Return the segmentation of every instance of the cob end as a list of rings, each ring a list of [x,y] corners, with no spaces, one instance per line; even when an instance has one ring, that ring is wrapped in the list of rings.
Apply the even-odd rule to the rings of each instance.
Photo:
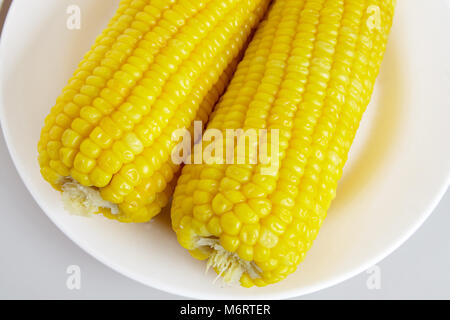
[[[223,283],[229,285],[239,285],[241,277],[245,274],[248,274],[252,279],[259,278],[261,271],[257,265],[253,262],[246,261],[240,258],[236,253],[232,253],[224,249],[218,238],[200,238],[196,243],[196,248],[208,254],[206,270],[207,272],[212,267],[218,275],[215,281],[220,277],[222,277]]]
[[[119,214],[119,209],[117,205],[107,201],[102,198],[98,189],[90,187],[83,186],[73,179],[69,177],[63,180],[61,186],[63,203],[66,210],[75,215],[88,216],[95,214],[105,209],[110,210],[112,214]]]

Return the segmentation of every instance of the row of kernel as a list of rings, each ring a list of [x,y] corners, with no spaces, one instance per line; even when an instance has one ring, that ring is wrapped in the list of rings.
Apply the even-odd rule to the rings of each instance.
[[[194,195],[191,195],[200,182],[200,184],[207,181],[216,181],[213,179],[205,179],[201,181],[195,178],[217,178],[217,176],[208,176],[206,174],[201,175],[201,170],[197,170],[196,166],[186,166],[183,170],[183,174],[179,180],[175,196],[174,208],[173,213],[174,225],[179,225],[184,214],[189,215],[193,215],[194,204],[193,199]],[[245,63],[246,59],[244,57],[244,61],[240,63],[239,67],[233,78],[232,82],[228,88],[227,92],[222,99],[212,116],[212,118],[207,128],[214,127],[214,122],[219,119],[221,114],[226,115],[225,109],[227,104],[231,106],[230,95],[233,101],[238,96],[238,92],[231,89],[235,88],[242,89],[245,79],[239,76],[246,73],[247,69]],[[219,236],[221,232],[221,228],[217,218],[213,218],[208,222],[208,226],[212,234]],[[202,220],[209,218],[209,209],[198,206],[194,213]],[[259,37],[257,32],[246,53],[247,58],[259,41]],[[196,202],[201,202],[201,195],[196,195]],[[189,196],[185,198],[184,193]],[[218,128],[221,123],[218,121]]]
[[[345,15],[342,21],[343,28],[340,32],[340,40],[337,47],[336,59],[330,81],[330,87],[333,88],[328,90],[322,117],[318,124],[312,139],[313,146],[311,158],[305,170],[305,177],[313,177],[313,179],[307,179],[301,183],[300,190],[304,193],[303,200],[312,204],[309,210],[310,216],[309,222],[312,229],[319,228],[328,207],[335,195],[336,185],[333,180],[337,178],[337,174],[340,170],[339,168],[343,163],[339,155],[330,150],[330,141],[339,128],[338,122],[342,120],[342,111],[349,100],[336,99],[336,95],[348,96],[353,80],[350,80],[350,76],[354,71],[355,61],[355,56],[350,56],[345,53],[360,51],[361,36],[365,26],[363,15],[364,7],[360,6],[345,6]],[[359,92],[358,95],[363,96],[364,92]],[[337,93],[336,90],[342,90]],[[359,24],[355,23],[357,20]]]
[[[183,128],[189,126],[193,119],[192,116],[196,114],[196,109],[198,109],[201,103],[200,99],[208,94],[206,92],[212,85],[210,84],[218,81],[219,74],[223,73],[226,67],[233,59],[234,53],[229,51],[225,45],[222,57],[214,62],[212,68],[207,68],[204,77],[200,77],[201,81],[199,84],[200,92],[193,91],[192,95],[192,99],[187,99],[195,101],[192,106],[194,110],[185,110],[192,115],[189,120],[188,118],[189,123],[183,124]],[[167,143],[162,142],[159,140],[156,141],[158,148],[156,149],[152,147],[144,149],[142,156],[147,157],[153,157],[149,159],[153,164],[158,166],[165,161],[167,161],[171,150],[175,143],[175,142],[171,140],[171,134],[174,128],[169,127],[164,128],[161,138],[166,137]],[[124,174],[115,175],[110,185],[104,189],[111,189],[106,192],[116,199],[121,196],[126,196],[128,192],[132,191],[134,185],[130,185],[126,189],[122,185],[127,182],[123,179]],[[244,30],[248,30],[239,37],[231,37],[232,41],[236,43],[237,47],[241,47],[247,36],[250,32],[250,28],[248,26],[242,29]],[[156,150],[166,150],[166,152],[157,159],[154,158]],[[121,195],[119,189],[124,190]],[[117,189],[114,193],[112,189]],[[212,72],[215,68],[216,72]]]
[[[183,213],[181,209],[185,199],[184,193],[185,191],[183,190],[186,185],[186,182],[194,178],[189,174],[187,173],[189,166],[185,166],[185,169],[178,182],[174,195],[173,207],[176,208],[172,212],[172,219],[174,225],[179,225],[179,219],[181,219]],[[217,89],[209,91],[215,93],[215,95],[211,102],[205,102],[208,100],[204,100],[200,108],[203,109],[203,108],[208,109],[203,113],[208,114],[212,108],[217,100],[221,95],[232,77],[233,72],[237,66],[237,62],[238,58],[235,58],[234,60],[227,69],[222,75],[220,79],[218,84],[216,85]],[[197,119],[202,116],[197,115]],[[206,122],[206,119],[202,119],[202,121]]]
[[[90,70],[98,66],[100,62],[101,56],[108,48],[105,42],[111,43],[115,41],[106,41],[112,37],[117,37],[129,26],[122,21],[129,16],[126,14],[135,14],[136,10],[131,7],[142,2],[131,1],[133,2],[126,2],[120,7],[115,16],[110,23],[110,27],[106,29],[97,40],[97,43],[85,57],[85,59],[80,63],[79,68],[74,74],[68,85],[63,91],[62,95],[57,99],[57,103],[49,115],[46,119],[44,128],[43,128],[39,145],[41,167],[44,172],[44,179],[47,175],[52,184],[56,184],[59,179],[60,175],[47,165],[51,164],[61,171],[62,175],[66,175],[66,170],[63,165],[56,161],[59,157],[59,149],[62,145],[57,141],[64,127],[70,126],[72,116],[75,117],[79,107],[74,104],[67,103],[75,98],[80,87],[83,82],[90,74]]]
[[[80,76],[76,76],[77,81],[76,86],[73,91],[74,95],[62,108],[62,112],[67,119],[65,120],[70,120],[72,116],[78,113],[81,107],[92,99],[94,91],[96,91],[96,85],[104,82],[104,74],[106,70],[109,70],[108,66],[102,64],[112,60],[108,55],[120,50],[114,48],[120,44],[120,39],[124,39],[130,23],[133,21],[133,16],[127,15],[127,11],[131,11],[130,14],[136,14],[139,8],[128,8],[117,22],[118,26],[112,26],[118,29],[117,35],[117,39],[110,49],[106,46],[101,45],[93,49],[94,54],[88,56],[88,60],[83,61],[80,65],[82,71]],[[52,128],[49,133],[55,132],[55,140],[61,139],[62,131]],[[59,129],[64,129],[65,126],[70,125],[70,121],[63,121],[64,125]],[[125,18],[128,23],[118,23]],[[99,72],[98,76],[96,73],[97,69]],[[135,4],[134,0],[131,4]]]
[[[151,43],[145,39],[166,11],[170,9],[170,4],[157,3],[154,7],[152,4],[145,7],[142,11],[137,14],[136,19],[129,30],[134,30],[134,36],[118,39],[118,46],[123,40],[125,45],[119,47],[125,50],[126,54],[119,57],[115,55],[119,62],[116,66],[118,71],[111,72],[107,75],[111,80],[102,83],[97,91],[97,98],[92,102],[92,106],[85,106],[80,110],[79,117],[72,122],[72,129],[66,131],[65,142],[65,161],[69,167],[72,167],[78,149],[81,145],[82,137],[88,136],[96,124],[106,115],[112,112],[117,104],[121,102],[128,93],[129,88],[133,85],[146,69],[152,59]],[[79,170],[72,169],[71,174],[76,176],[80,179],[80,183],[87,183]],[[82,148],[85,152],[95,150],[95,145],[85,143]]]
[[[254,218],[254,209],[242,203],[245,198],[240,191],[234,190],[234,192],[225,192],[216,196],[213,202],[213,210],[219,214],[223,214],[221,222],[226,234],[221,235],[221,244],[228,250],[232,252],[238,250],[242,257],[248,259],[253,258],[256,253],[256,259],[262,261],[268,257],[268,250],[262,246],[258,245],[254,247],[244,243],[239,246],[239,239],[235,236],[239,233],[241,225],[239,218],[253,222],[257,221],[258,217]],[[252,174],[252,167],[235,165],[227,168],[226,173],[226,180],[221,181],[234,181],[237,185],[236,190],[241,185],[250,182]],[[268,203],[255,200],[251,202],[254,208],[265,213],[268,211],[262,208],[267,208]],[[251,77],[259,87],[266,65],[261,67],[253,67],[254,72],[262,73],[259,78]],[[268,42],[265,37],[263,43],[267,49],[272,43]],[[272,239],[267,238],[264,233],[263,244]],[[239,204],[235,207],[234,213],[230,211],[235,204]],[[271,30],[272,25],[269,24],[266,29]],[[237,195],[237,199],[229,195]],[[276,27],[273,32],[277,32]],[[268,37],[270,42],[272,37]],[[241,126],[238,122],[235,124]],[[246,235],[247,231],[242,234]]]
[[[295,187],[299,184],[302,173],[301,167],[295,166],[295,162],[287,161],[283,161],[282,167],[280,171],[279,185],[283,189],[278,189],[271,197],[274,207],[274,215],[264,219],[263,224],[267,225],[274,238],[285,232],[287,225],[277,216],[281,213],[285,213],[296,205],[294,199],[298,192]],[[322,37],[332,36],[338,33],[332,30],[324,32],[320,30],[323,25],[321,23],[317,35],[317,40],[315,43],[315,52],[314,57],[321,56],[321,64],[314,67],[316,61],[312,61],[310,68],[311,72],[309,76],[310,81],[308,85],[302,105],[303,105],[302,111],[311,108],[308,119],[312,121],[311,125],[315,125],[317,117],[319,117],[322,103],[322,95],[308,95],[308,90],[319,91],[326,86],[327,81],[332,59],[326,59],[327,54],[331,56],[334,55],[334,49],[320,53],[316,48],[321,48],[319,45]],[[282,264],[277,266],[282,256],[277,256],[272,254],[272,258],[268,260],[269,264],[267,266],[263,264],[259,266],[263,268],[268,267],[270,271],[276,269],[278,273],[287,271],[286,267]],[[293,168],[297,168],[297,171],[288,170],[285,166],[293,164]],[[326,2],[321,12],[327,12],[329,3]],[[301,207],[306,204],[299,202],[297,206]],[[309,133],[304,133],[301,137],[307,137]],[[339,21],[337,21],[332,26],[339,25]],[[300,121],[300,127],[303,128],[302,123]],[[333,43],[333,38],[328,39]],[[302,234],[294,234],[299,237]],[[340,20],[339,15],[335,18]],[[295,135],[291,140],[295,140]],[[324,81],[323,85],[320,81]],[[297,242],[297,245],[301,244]]]
[[[335,131],[337,135],[333,134],[330,140],[328,163],[323,174],[320,177],[318,185],[319,191],[325,193],[317,198],[318,206],[317,210],[324,211],[328,208],[331,201],[335,197],[335,192],[330,193],[324,192],[324,188],[333,188],[330,190],[335,190],[338,181],[342,173],[342,168],[347,157],[348,149],[347,144],[342,144],[339,142],[348,141],[353,141],[357,128],[360,119],[369,100],[361,101],[354,101],[352,97],[356,94],[360,97],[370,95],[377,74],[376,70],[379,70],[380,62],[377,58],[385,49],[381,47],[385,40],[380,33],[373,34],[373,31],[368,29],[365,23],[367,17],[360,22],[364,32],[364,37],[371,40],[374,45],[373,47],[365,47],[366,42],[362,43],[363,37],[358,37],[360,46],[357,51],[362,52],[366,55],[370,55],[371,59],[361,61],[359,53],[354,59],[357,70],[365,70],[364,75],[368,77],[370,81],[366,81],[360,85],[356,73],[349,80],[349,91],[355,93],[348,96],[344,109],[335,127]],[[362,103],[358,114],[355,114],[354,104]],[[377,1],[373,1],[367,5],[377,4]],[[347,119],[353,119],[355,120],[348,122]],[[388,21],[387,25],[391,25]],[[348,134],[342,135],[344,133]]]
[[[229,87],[218,105],[211,118],[208,128],[226,129],[230,129],[227,125],[225,118],[230,114],[231,108],[237,104],[237,99],[245,93],[244,91],[248,83],[251,78],[250,67],[255,64],[250,61],[257,62],[258,58],[255,54],[260,46],[262,36],[261,32],[257,32],[250,44],[245,54],[244,59],[239,65],[238,69],[233,77]],[[273,11],[272,9],[270,15],[274,15]],[[277,3],[274,7],[278,7]],[[255,57],[252,59],[248,58],[250,57]]]
[[[99,157],[99,163],[103,163],[102,158],[111,156],[109,150],[102,151],[102,148],[105,149],[113,144],[113,152],[114,150],[116,160],[120,163],[117,167],[119,170],[122,163],[128,163],[132,158],[133,151],[129,149],[138,148],[135,152],[138,153],[142,151],[142,144],[135,135],[126,134],[129,144],[126,143],[114,144],[115,139],[106,132],[101,127],[97,127],[88,139],[91,145],[93,144],[97,145],[97,153],[93,159],[79,154],[77,157],[85,161],[80,161],[80,169],[86,161],[89,165],[83,168],[83,174],[86,180],[92,183],[89,178],[89,174],[95,167],[97,172],[101,172],[101,175],[97,174],[93,174],[101,177],[106,175],[107,178],[101,180],[102,184],[108,183],[112,176],[116,172],[105,172],[110,167],[104,168],[101,167],[97,168],[95,158]],[[160,74],[156,77],[168,77],[168,73],[159,67],[159,64],[156,63],[152,65],[150,70],[146,72],[146,77],[141,81],[141,85],[136,86],[133,90],[132,96],[133,98],[140,89],[144,94],[138,94],[137,97],[147,97],[151,99],[150,104],[156,97],[151,88],[155,88],[154,82],[146,78],[149,74],[151,77],[156,70]],[[112,115],[112,118],[119,114],[123,117],[120,118],[126,118],[126,114],[117,112]],[[129,120],[128,130],[127,131],[132,129],[134,125],[132,120]],[[121,138],[121,132],[117,130],[117,138]],[[189,25],[194,19],[189,19],[187,25]],[[150,108],[148,103],[146,106],[147,112]],[[124,158],[126,154],[130,154],[130,157]],[[147,89],[151,92],[145,93]],[[157,126],[152,126],[152,128],[159,127]],[[159,58],[157,55],[155,61]],[[139,122],[140,118],[135,120]]]
[[[220,221],[225,234],[220,237],[221,243],[228,251],[235,252],[244,260],[262,262],[269,253],[264,246],[269,239],[264,231],[262,233],[258,223],[260,218],[270,213],[271,204],[265,199],[251,199],[247,201],[246,191],[252,190],[249,195],[254,194],[255,188],[251,181],[255,166],[241,165],[242,166],[233,165],[226,170],[226,177],[221,181],[228,181],[227,186],[232,181],[241,187],[237,190],[231,190],[221,193],[220,197],[215,198],[215,210],[222,210],[226,207],[235,207],[232,211],[223,214]],[[283,47],[285,39],[279,36],[283,29],[283,22],[291,17],[297,20],[298,11],[292,9],[289,2],[285,2],[276,20],[273,16],[266,28],[267,33],[261,42],[258,52],[263,54],[266,60],[261,60],[253,65],[254,70],[261,73],[261,78],[251,78],[257,86],[253,89],[254,98],[247,101],[239,101],[244,104],[249,104],[244,117],[244,128],[250,128],[256,125],[266,128],[267,115],[273,102],[272,98],[280,88],[275,85],[274,87],[269,84],[276,75],[277,66],[281,71],[281,64],[270,67],[274,60],[270,49]],[[268,93],[271,89],[276,91]],[[222,203],[218,207],[217,202]]]
[[[168,24],[170,20],[174,19],[175,5],[173,9],[166,7],[167,11],[161,13],[158,17],[159,21],[154,22],[159,25],[143,37],[134,53],[129,59],[127,64],[122,67],[123,70],[116,73],[109,89],[119,89],[122,93],[122,97],[127,96],[129,89],[134,86],[138,79],[133,79],[133,69],[135,74],[139,79],[153,61],[156,54],[170,37],[172,33],[177,33],[169,27],[163,28],[161,27]],[[120,134],[121,129],[128,130],[127,126],[123,127],[123,122],[128,123],[136,118],[140,119],[140,113],[146,113],[149,108],[145,102],[135,97],[138,101],[133,105],[129,104],[124,104],[120,110],[116,112],[112,117],[93,119],[91,128],[101,120],[101,125],[109,132],[113,131]],[[86,154],[97,153],[100,149],[93,141],[84,141],[84,149],[81,145],[81,152]],[[108,110],[104,110],[103,114],[107,115],[115,109],[115,103]],[[157,41],[158,36],[155,32],[156,29],[165,31],[160,33],[159,35],[164,37]],[[186,11],[195,13],[196,11],[191,9]],[[121,103],[122,99],[117,99],[116,103]],[[197,5],[201,7],[201,3]],[[181,17],[186,19],[189,17]]]
[[[283,161],[279,181],[279,189],[271,196],[274,206],[274,216],[270,217],[272,221],[268,219],[262,222],[280,237],[286,232],[286,238],[282,237],[280,242],[281,247],[285,242],[290,244],[294,259],[290,262],[299,261],[304,243],[296,241],[285,241],[294,235],[308,243],[310,237],[316,237],[314,232],[305,237],[304,232],[308,229],[297,230],[281,219],[288,210],[292,216],[294,207],[310,212],[311,205],[302,201],[307,194],[315,195],[316,190],[311,185],[317,181],[316,173],[309,172],[310,168],[318,170],[316,163],[323,158],[323,154],[311,146],[311,151],[306,154],[307,160],[307,166],[304,170],[294,160],[287,158]],[[308,96],[308,90],[320,91],[324,88],[329,88],[332,77],[336,67],[336,63],[339,31],[344,12],[342,3],[325,3],[321,13],[321,19],[328,21],[319,25],[313,57],[322,57],[319,66],[313,60],[310,67],[311,71],[308,86],[306,90],[304,103],[308,104],[308,99],[316,99],[309,106],[321,106],[321,110],[313,115],[323,114],[323,109],[327,102],[325,96]],[[295,265],[290,263],[288,269],[284,263],[275,263],[275,261],[283,261],[283,255],[287,253],[282,249],[274,257],[270,267],[276,274],[287,275]],[[296,136],[296,131],[292,130],[292,141],[294,142],[301,137],[312,136],[320,129],[320,123],[328,120],[322,116],[315,124],[313,131],[307,135],[304,131],[301,136]],[[303,221],[296,220],[299,216],[306,215],[304,211],[292,217],[294,222],[294,226],[300,224],[304,229]],[[302,193],[300,198],[296,201],[298,193]],[[302,122],[296,124],[303,128]],[[319,230],[315,225],[312,230]],[[278,246],[272,250],[276,251]],[[297,145],[293,143],[293,148]]]

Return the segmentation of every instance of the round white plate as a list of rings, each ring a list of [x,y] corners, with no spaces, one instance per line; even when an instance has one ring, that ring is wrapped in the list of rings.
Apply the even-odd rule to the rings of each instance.
[[[11,155],[24,182],[33,196],[52,221],[69,237],[86,251],[113,269],[149,286],[175,294],[194,298],[227,299],[273,299],[293,297],[313,292],[336,284],[365,270],[385,257],[406,240],[428,217],[446,190],[450,180],[450,43],[450,11],[447,1],[400,0],[386,56],[371,105],[365,115],[335,200],[316,242],[297,272],[281,283],[263,288],[222,287],[219,281],[213,285],[215,274],[204,275],[205,264],[195,260],[179,246],[171,229],[167,210],[151,223],[140,225],[124,225],[101,218],[83,218],[69,215],[63,208],[60,197],[41,177],[38,168],[36,147],[43,120],[62,88],[80,60],[115,10],[118,0],[101,1],[81,0],[15,0],[10,10],[1,43],[0,74],[2,82],[0,89],[0,115],[4,132]],[[82,16],[81,30],[70,30],[66,27],[68,6],[75,4],[80,7]]]

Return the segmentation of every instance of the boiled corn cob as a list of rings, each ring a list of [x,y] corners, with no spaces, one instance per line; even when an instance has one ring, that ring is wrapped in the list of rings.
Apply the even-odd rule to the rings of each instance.
[[[274,132],[278,132],[278,152],[270,161],[277,164],[274,170],[262,170],[269,168],[266,163],[227,163],[193,164],[184,167],[175,190],[171,213],[173,226],[179,241],[197,259],[208,259],[208,267],[213,267],[226,282],[239,283],[244,287],[263,286],[280,281],[296,270],[316,237],[335,193],[351,145],[363,114],[369,102],[380,67],[393,17],[395,0],[275,0],[266,18],[260,25],[226,92],[216,107],[207,129],[217,129],[224,133],[228,129],[267,129],[267,149],[275,148]],[[203,144],[204,150],[211,144]]]
[[[190,127],[195,118],[206,122],[213,106],[226,87],[248,38],[264,14],[270,0],[122,0],[116,14],[80,64],[46,119],[38,146],[41,174],[55,188],[62,191],[64,200],[69,210],[81,213],[101,213],[110,218],[125,222],[144,222],[150,220],[167,203],[173,189],[173,181],[179,167],[170,162],[170,155],[175,143],[171,134],[177,129]]]

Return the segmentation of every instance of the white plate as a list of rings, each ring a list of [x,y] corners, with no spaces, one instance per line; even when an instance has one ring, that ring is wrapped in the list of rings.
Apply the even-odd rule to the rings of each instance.
[[[64,211],[59,195],[44,182],[39,173],[36,146],[44,118],[75,67],[114,12],[118,0],[102,1],[80,0],[14,0],[4,30],[1,48],[1,67],[0,114],[5,137],[14,162],[23,180],[33,196],[52,221],[69,237],[86,251],[113,269],[149,286],[175,294],[196,298],[261,298],[272,299],[293,297],[313,292],[336,284],[368,268],[385,257],[406,240],[428,217],[446,190],[450,180],[450,40],[450,11],[446,1],[400,0],[385,60],[373,99],[364,118],[338,191],[338,195],[314,246],[297,272],[281,283],[264,288],[249,289],[221,287],[219,283],[213,284],[214,274],[204,275],[205,264],[192,259],[186,251],[179,246],[169,226],[169,216],[167,210],[149,225],[122,225],[99,217],[90,219],[71,216]],[[73,3],[80,5],[82,16],[82,28],[76,32],[66,29],[67,7]]]

